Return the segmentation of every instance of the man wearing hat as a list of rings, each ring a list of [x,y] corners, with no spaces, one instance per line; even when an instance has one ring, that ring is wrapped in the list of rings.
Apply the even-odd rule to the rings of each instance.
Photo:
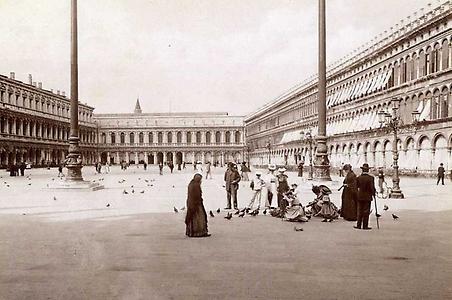
[[[440,163],[440,166],[438,167],[437,174],[437,186],[441,180],[442,184],[443,186],[444,184],[445,169],[443,163]]]
[[[265,206],[267,207],[276,208],[277,206],[276,200],[277,190],[277,178],[275,174],[274,173],[277,167],[273,164],[269,164],[268,167],[268,172],[265,177],[264,182],[265,180],[265,189],[267,193],[266,197],[265,198],[264,196],[265,202]],[[265,192],[264,195],[265,196]]]
[[[374,181],[374,177],[369,174],[369,165],[365,162],[362,167],[362,174],[357,177],[357,187],[358,191],[357,202],[357,225],[353,228],[360,229],[368,230],[372,229],[368,226],[371,202],[376,193]]]
[[[277,175],[278,181],[278,185],[277,189],[278,195],[278,207],[282,210],[280,211],[284,211],[287,205],[286,201],[284,198],[284,194],[288,192],[290,188],[289,189],[288,181],[288,177],[285,173],[286,169],[282,167],[278,169],[279,174]]]
[[[263,187],[265,183],[264,181],[261,177],[262,173],[258,171],[255,173],[256,177],[251,181],[250,186],[254,193],[249,204],[246,208],[252,209],[254,204],[255,200],[258,199],[258,205],[257,209],[259,209],[261,205],[261,192]]]
[[[227,207],[224,209],[231,209],[231,197],[234,206],[234,210],[238,208],[237,199],[237,191],[239,187],[239,183],[241,179],[241,177],[237,169],[236,165],[232,162],[230,162],[224,176],[225,183],[225,187],[227,192]]]

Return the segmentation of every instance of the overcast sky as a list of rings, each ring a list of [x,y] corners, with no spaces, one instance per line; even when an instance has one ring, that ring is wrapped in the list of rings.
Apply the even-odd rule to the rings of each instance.
[[[193,111],[225,111],[235,115],[246,115],[273,99],[305,78],[317,72],[317,1],[313,0],[151,0],[82,0],[78,2],[79,24],[79,98],[95,108],[96,113],[117,112],[132,112],[138,95],[144,112]],[[6,75],[15,70],[17,79],[27,82],[28,73],[32,73],[35,81],[41,81],[46,89],[70,91],[70,0],[0,0],[0,73]],[[327,0],[327,63],[335,61],[390,27],[435,0]]]

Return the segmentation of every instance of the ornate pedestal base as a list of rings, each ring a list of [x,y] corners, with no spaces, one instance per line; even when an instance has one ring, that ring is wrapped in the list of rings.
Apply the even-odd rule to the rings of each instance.
[[[392,190],[390,194],[389,193],[389,198],[396,199],[404,199],[404,195],[401,190]]]
[[[61,180],[61,181],[54,183],[48,185],[48,188],[53,189],[71,190],[90,191],[95,191],[104,189],[104,186],[97,183],[81,180],[82,181],[65,180]]]

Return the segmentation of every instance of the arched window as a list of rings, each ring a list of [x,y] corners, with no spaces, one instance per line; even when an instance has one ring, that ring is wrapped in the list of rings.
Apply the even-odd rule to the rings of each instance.
[[[440,71],[441,59],[440,52],[441,54],[441,47],[439,43],[436,43],[433,50],[432,55],[432,73],[434,73]]]
[[[221,143],[221,134],[218,130],[215,134],[215,141],[217,144]]]
[[[400,83],[402,84],[406,82],[407,76],[407,64],[405,60],[402,60],[400,68]]]
[[[210,132],[206,132],[206,144],[210,144],[211,142],[211,133]]]
[[[228,131],[226,131],[225,136],[225,143],[229,144],[230,142],[231,144],[231,133]]]
[[[435,90],[432,98],[431,111],[431,119],[434,120],[440,118],[440,94],[439,90]]]
[[[199,144],[201,143],[201,132],[197,131],[199,132],[196,132],[196,143]]]
[[[149,132],[148,135],[149,139],[149,143],[152,144],[154,141],[153,137],[153,133],[151,132]]]
[[[187,144],[190,144],[192,141],[191,136],[192,138],[191,132],[187,131],[189,132],[186,132],[186,136]]]
[[[240,143],[241,134],[240,131],[236,131],[235,134],[235,142],[236,144]]]
[[[168,143],[172,143],[172,132],[168,132],[167,135],[167,141]]]
[[[134,132],[130,133],[130,144],[134,144],[135,142],[134,137],[134,133],[132,133]]]
[[[163,133],[162,132],[158,132],[158,144],[162,144],[163,142]]]
[[[111,144],[115,144],[116,142],[115,137],[116,139],[116,135],[113,131],[112,133],[110,133],[111,140]]]
[[[425,54],[423,50],[422,49],[419,53],[418,68],[419,66],[419,77],[425,76],[426,74],[426,58]]]
[[[139,143],[142,144],[144,143],[144,136],[143,132],[140,132],[139,135]]]
[[[441,70],[444,70],[449,68],[449,44],[447,40],[444,40],[442,44],[442,65]]]
[[[181,132],[177,132],[176,137],[176,142],[179,144],[183,143],[182,142],[182,134]]]
[[[431,47],[427,47],[426,51],[425,60],[425,75],[427,75],[433,73],[434,58],[433,60],[432,57],[432,51]]]
[[[125,134],[126,133],[122,132],[120,134],[120,142],[121,144],[125,144]]]
[[[443,88],[440,98],[440,118],[444,118],[448,117],[449,113],[448,109],[449,103],[449,93],[447,88]]]
[[[102,144],[106,144],[106,134],[105,133],[101,133],[101,142]]]

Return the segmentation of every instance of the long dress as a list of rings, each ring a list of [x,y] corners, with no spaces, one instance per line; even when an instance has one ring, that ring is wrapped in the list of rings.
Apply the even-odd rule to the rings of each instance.
[[[346,176],[343,183],[348,185],[344,187],[342,194],[341,215],[345,220],[350,221],[357,221],[357,187],[356,183],[357,177],[353,171],[349,171]]]
[[[298,198],[298,193],[294,191],[294,193],[286,193],[286,195],[285,199],[288,201],[289,205],[286,209],[285,214],[284,216],[287,221],[298,222],[306,222],[309,220],[306,216],[305,210],[304,208],[301,204]]]
[[[329,196],[324,194],[320,194],[318,198],[317,197],[318,202],[321,206],[321,207],[320,211],[314,216],[322,217],[326,219],[335,219],[339,216],[337,207],[330,200]]]
[[[202,237],[208,235],[207,220],[207,215],[205,209],[203,205],[202,193],[201,189],[200,182],[193,179],[190,183],[188,187],[187,208],[187,212],[185,220],[186,228],[186,235],[190,237]]]

